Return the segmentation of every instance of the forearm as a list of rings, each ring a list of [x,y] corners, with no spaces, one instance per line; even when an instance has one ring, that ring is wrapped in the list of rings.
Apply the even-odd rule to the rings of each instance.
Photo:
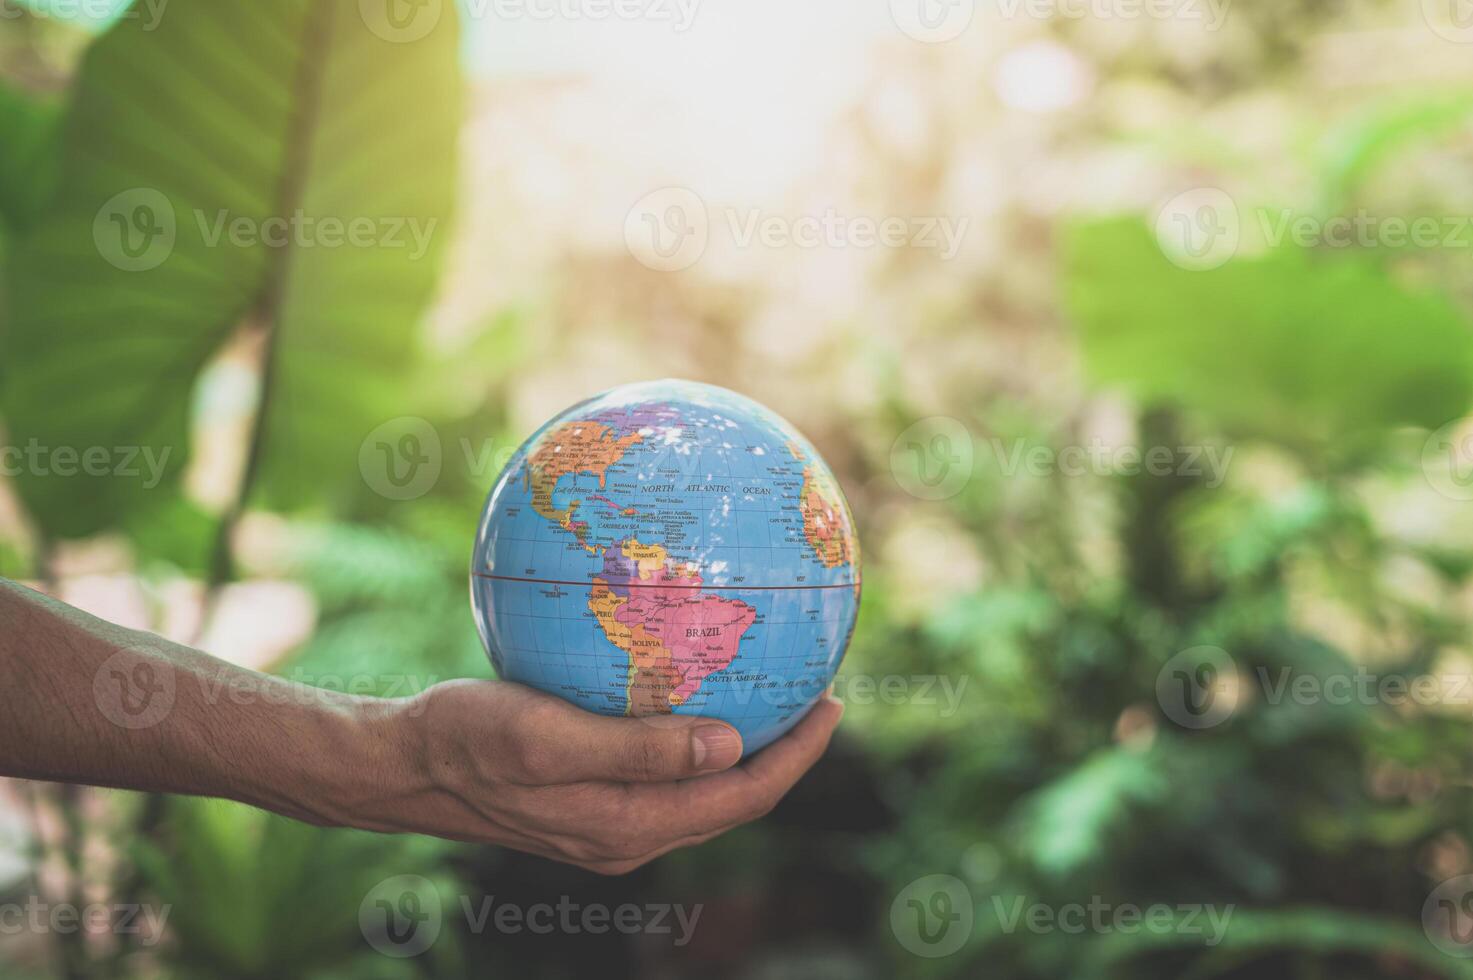
[[[112,625],[5,580],[0,580],[0,715],[0,775],[133,789],[230,798],[323,824],[362,823],[358,817],[405,769],[398,726],[388,723],[400,705],[325,691],[237,667],[161,638]]]
[[[517,684],[468,680],[445,682],[407,699],[377,700],[324,691],[236,667],[156,636],[121,629],[0,578],[0,775],[233,799],[315,823],[509,846],[608,873],[624,873],[674,848],[698,843],[767,812],[822,753],[843,710],[837,702],[823,698],[794,731],[733,772],[743,752],[740,734],[724,722],[694,717],[652,720],[598,716]]]

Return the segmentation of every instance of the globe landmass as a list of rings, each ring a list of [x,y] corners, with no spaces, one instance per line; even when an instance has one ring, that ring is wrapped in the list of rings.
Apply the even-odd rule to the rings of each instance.
[[[860,592],[858,539],[843,493],[820,455],[789,423],[748,398],[711,386],[671,381],[621,387],[575,406],[546,423],[513,457],[488,498],[476,542],[471,584],[478,627],[497,673],[603,714],[643,717],[681,713],[719,718],[738,727],[749,755],[788,731],[823,693],[839,667],[857,616]]]

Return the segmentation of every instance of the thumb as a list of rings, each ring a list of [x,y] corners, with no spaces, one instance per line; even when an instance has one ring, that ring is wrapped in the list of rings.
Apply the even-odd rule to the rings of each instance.
[[[633,782],[660,782],[671,781],[725,770],[739,762],[743,749],[741,735],[730,725],[713,719],[676,715],[641,718],[615,718],[589,713],[558,699],[549,699],[527,716],[525,730],[518,734],[537,748],[524,761],[532,771],[527,774],[535,783],[547,785],[594,781]]]

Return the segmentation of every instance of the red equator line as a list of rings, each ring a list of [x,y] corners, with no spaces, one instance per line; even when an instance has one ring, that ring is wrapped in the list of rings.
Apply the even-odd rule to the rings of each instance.
[[[701,591],[800,591],[854,589],[857,583],[848,583],[817,585],[739,586],[681,585],[633,582],[606,583],[617,588],[683,589]],[[576,587],[593,587],[596,583],[589,581],[560,580],[497,575],[473,572],[473,577],[501,581]]]

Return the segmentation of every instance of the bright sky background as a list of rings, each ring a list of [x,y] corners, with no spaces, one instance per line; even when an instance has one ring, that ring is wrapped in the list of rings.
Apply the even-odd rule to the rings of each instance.
[[[695,4],[689,29],[680,32],[669,19],[544,20],[475,15],[476,9],[494,10],[493,2],[513,3],[517,0],[464,0],[468,69],[473,76],[485,78],[572,76],[594,79],[639,103],[659,107],[668,131],[680,132],[690,166],[713,176],[735,160],[746,170],[742,183],[769,187],[779,175],[801,174],[818,155],[829,121],[856,96],[877,42],[906,43],[890,17],[888,0],[644,0],[645,5],[672,13],[679,2]],[[589,0],[527,0],[535,5],[565,2],[588,4]]]
[[[891,19],[890,0],[456,0],[462,11],[467,72],[488,81],[545,77],[577,77],[603,83],[632,101],[659,108],[671,131],[678,131],[689,156],[681,163],[714,174],[740,160],[745,184],[770,187],[781,174],[791,177],[817,156],[829,122],[856,95],[876,43],[910,44]],[[96,27],[105,26],[130,0],[20,0],[31,7]],[[648,13],[640,18],[585,15],[631,5]]]
[[[591,72],[624,78],[666,82],[708,75],[733,76],[748,83],[765,81],[778,91],[796,75],[811,81],[835,71],[850,71],[863,58],[866,39],[898,36],[886,0],[643,0],[643,6],[657,13],[643,20],[544,18],[495,15],[498,9],[514,11],[524,2],[536,10],[558,9],[557,4],[596,6],[601,0],[461,0],[471,52],[470,68],[481,74]],[[682,32],[660,13],[679,18],[674,9],[685,3],[694,9],[690,27]]]

